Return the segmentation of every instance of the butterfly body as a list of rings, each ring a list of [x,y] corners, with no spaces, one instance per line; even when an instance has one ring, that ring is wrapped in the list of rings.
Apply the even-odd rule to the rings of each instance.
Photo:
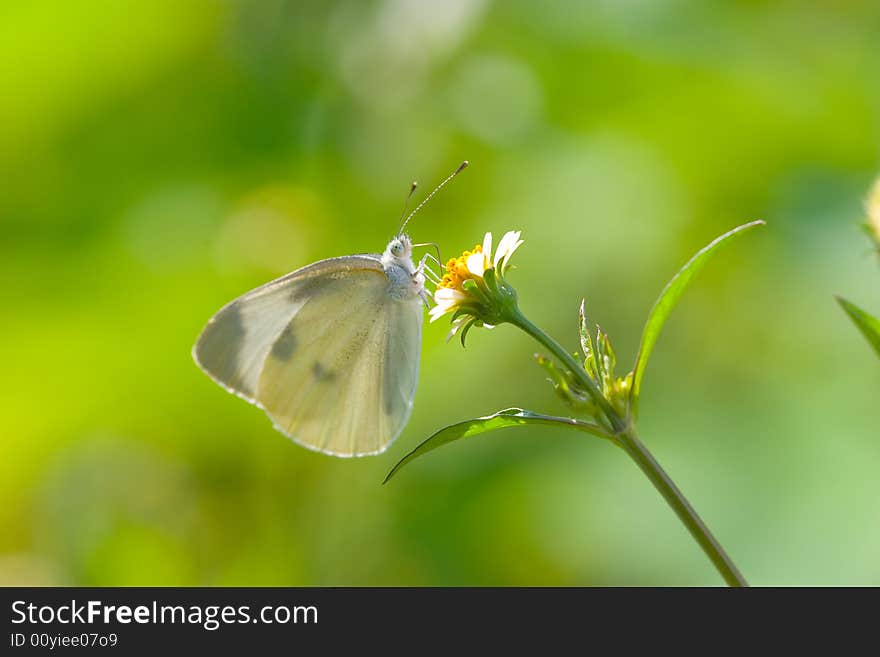
[[[194,360],[208,375],[226,389],[264,410],[279,431],[310,449],[337,456],[361,456],[383,452],[401,432],[410,415],[418,377],[423,312],[422,305],[427,295],[422,267],[413,263],[411,242],[404,234],[393,239],[383,253],[339,257],[316,262],[249,292],[223,307],[208,323],[193,348]]]

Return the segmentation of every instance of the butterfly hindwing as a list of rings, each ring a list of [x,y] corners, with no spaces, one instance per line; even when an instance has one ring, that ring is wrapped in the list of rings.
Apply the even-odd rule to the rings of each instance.
[[[407,421],[411,412],[418,379],[422,329],[423,308],[420,300],[408,304],[397,312],[392,313],[388,320],[389,330],[386,337],[387,343],[385,354],[383,385],[383,412],[389,416],[394,424],[399,424],[401,428]]]

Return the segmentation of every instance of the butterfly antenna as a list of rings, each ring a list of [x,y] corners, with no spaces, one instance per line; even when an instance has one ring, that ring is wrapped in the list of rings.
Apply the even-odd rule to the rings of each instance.
[[[469,162],[465,160],[423,200],[419,204],[401,223],[398,233],[397,232],[398,237],[402,234],[408,223],[413,216],[438,192],[449,182],[468,166]],[[410,194],[411,195],[415,188],[414,186]]]
[[[410,186],[409,191],[405,199],[400,217],[400,222],[402,223],[406,214],[409,202],[412,196],[416,190],[418,186],[418,181],[413,181]]]

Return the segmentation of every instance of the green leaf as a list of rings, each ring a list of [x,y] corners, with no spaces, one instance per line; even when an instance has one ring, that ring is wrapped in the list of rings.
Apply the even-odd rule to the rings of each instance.
[[[840,297],[836,297],[838,302],[854,323],[859,330],[873,347],[876,353],[880,356],[880,320],[879,320],[848,301]]]
[[[387,483],[403,466],[414,459],[442,446],[458,440],[505,428],[526,425],[554,425],[577,429],[605,439],[612,440],[599,425],[569,418],[543,415],[518,408],[509,408],[488,416],[465,421],[448,426],[436,432],[401,459],[390,471],[382,483]]]
[[[677,273],[663,289],[651,310],[643,332],[639,350],[633,372],[633,384],[630,397],[630,404],[633,414],[636,414],[642,380],[645,368],[662,328],[676,304],[695,276],[716,252],[720,246],[750,229],[766,223],[760,220],[741,225],[718,237],[694,255]]]

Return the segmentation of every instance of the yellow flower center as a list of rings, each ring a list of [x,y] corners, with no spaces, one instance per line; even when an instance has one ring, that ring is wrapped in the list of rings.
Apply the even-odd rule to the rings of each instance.
[[[465,280],[477,278],[468,270],[467,261],[468,257],[475,253],[482,253],[482,245],[477,245],[470,251],[464,251],[459,257],[450,259],[446,264],[445,268],[445,272],[439,284],[440,287],[462,290],[462,285]]]

